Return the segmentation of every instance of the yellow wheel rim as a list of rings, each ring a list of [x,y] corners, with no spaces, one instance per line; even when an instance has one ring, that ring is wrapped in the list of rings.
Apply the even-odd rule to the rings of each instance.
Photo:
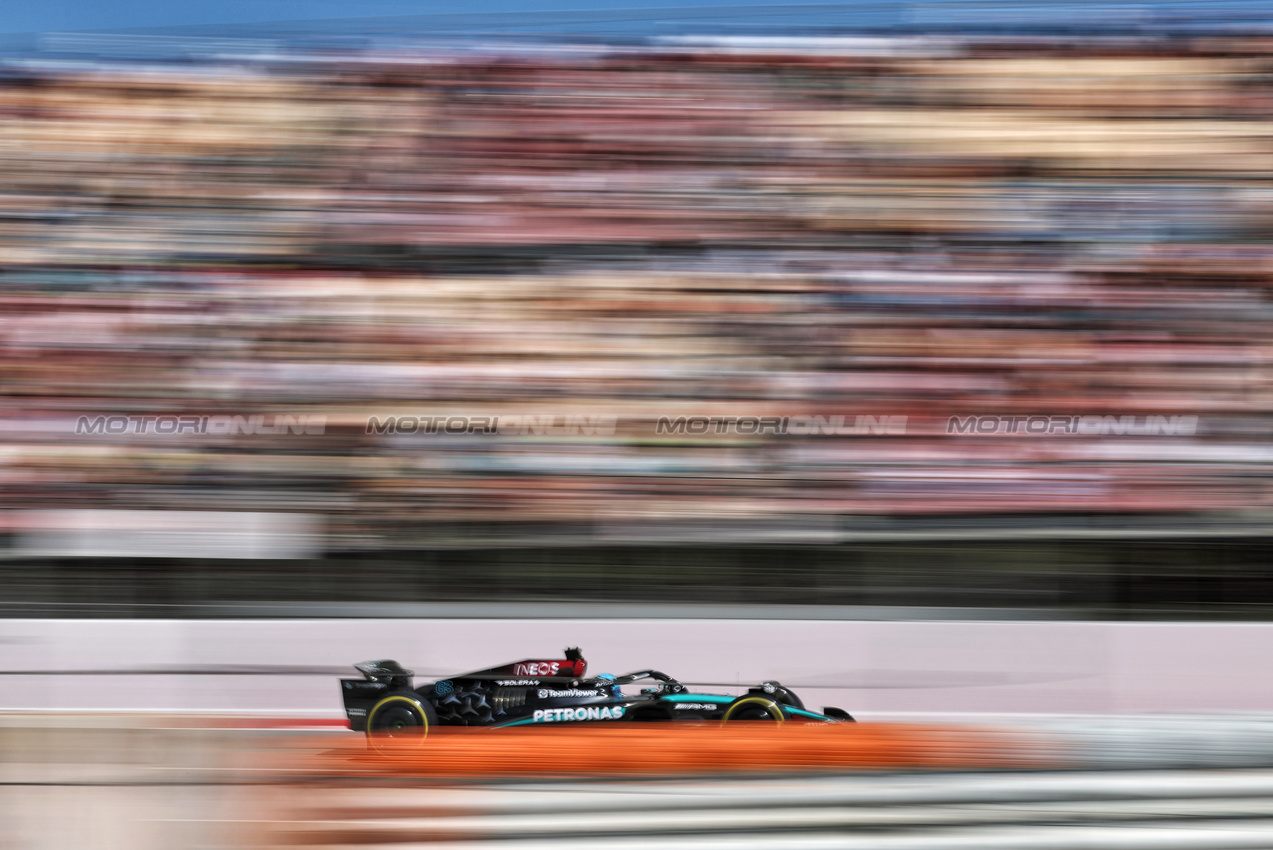
[[[722,723],[728,723],[739,709],[750,706],[759,707],[769,714],[774,721],[781,722],[785,720],[781,707],[773,700],[766,697],[756,696],[751,696],[736,701],[728,707],[722,719]]]
[[[377,736],[373,728],[375,718],[378,712],[387,705],[397,702],[404,702],[414,706],[418,710],[421,723],[420,732],[415,746],[422,746],[429,731],[429,722],[428,717],[421,700],[403,695],[391,695],[382,699],[373,706],[367,717],[367,736],[372,746],[379,751],[387,751],[387,747],[377,741]]]

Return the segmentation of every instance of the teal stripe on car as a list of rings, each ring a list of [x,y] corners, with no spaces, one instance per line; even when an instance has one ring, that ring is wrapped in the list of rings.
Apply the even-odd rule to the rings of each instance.
[[[828,722],[832,722],[825,715],[797,708],[787,705],[782,705],[783,712],[792,716],[809,718]]]
[[[724,695],[689,694],[683,693],[679,694],[669,695],[661,697],[661,701],[670,702],[692,702],[724,704],[732,702],[737,697]]]

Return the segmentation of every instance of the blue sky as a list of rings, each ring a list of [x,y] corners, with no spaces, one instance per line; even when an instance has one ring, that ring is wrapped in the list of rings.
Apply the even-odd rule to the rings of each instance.
[[[111,0],[102,3],[90,0],[42,0],[42,2],[11,2],[0,5],[0,33],[84,30],[270,21],[285,19],[336,18],[357,15],[388,15],[417,14],[443,5],[405,2],[398,0],[364,0],[355,4],[333,0],[193,0]],[[518,0],[493,0],[493,2],[518,2]]]
[[[361,0],[357,4],[339,0],[110,0],[43,0],[36,2],[11,1],[0,5],[0,33],[64,31],[245,23],[270,21],[404,15],[526,12],[542,10],[617,9],[634,6],[647,7],[677,7],[727,5],[785,5],[773,0],[650,0],[634,3],[621,0],[466,0],[462,3],[414,2],[407,0]]]
[[[428,2],[417,0],[247,0],[0,0],[0,34],[39,32],[234,25],[282,21],[421,15],[477,16],[524,13],[512,28],[524,28],[528,20],[538,26],[541,16],[525,14],[554,10],[568,14],[544,14],[541,19],[549,28],[569,19],[571,10],[633,11],[642,21],[660,16],[659,9],[698,7],[768,7],[759,15],[741,15],[738,23],[757,33],[799,22],[807,26],[890,26],[904,21],[937,26],[950,22],[989,21],[1002,25],[1006,21],[1075,25],[1081,23],[1104,25],[1155,18],[1174,21],[1203,11],[1203,18],[1233,23],[1255,20],[1268,24],[1273,17],[1273,4],[1266,0],[852,0],[845,2],[810,0],[464,0],[460,2]],[[723,11],[689,18],[727,23],[732,15]],[[338,26],[324,26],[328,34],[340,31]]]

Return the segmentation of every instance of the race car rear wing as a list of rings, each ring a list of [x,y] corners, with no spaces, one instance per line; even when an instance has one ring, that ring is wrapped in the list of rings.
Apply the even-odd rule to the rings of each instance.
[[[414,672],[403,667],[394,660],[360,662],[352,666],[364,675],[367,681],[387,685],[392,689],[410,690]]]

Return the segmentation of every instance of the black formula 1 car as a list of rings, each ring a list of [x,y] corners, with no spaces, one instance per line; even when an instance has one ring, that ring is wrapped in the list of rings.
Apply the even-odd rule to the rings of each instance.
[[[413,672],[390,660],[365,662],[354,665],[364,679],[340,679],[344,705],[351,729],[378,736],[422,738],[435,726],[471,726],[508,727],[541,724],[687,720],[727,722],[765,720],[769,721],[852,722],[853,718],[844,710],[826,706],[821,713],[808,710],[797,696],[774,680],[750,687],[743,696],[697,692],[657,670],[643,670],[616,677],[607,674],[585,679],[587,664],[578,648],[569,648],[564,659],[528,659],[412,687]],[[624,693],[629,686],[635,687],[635,693]]]

